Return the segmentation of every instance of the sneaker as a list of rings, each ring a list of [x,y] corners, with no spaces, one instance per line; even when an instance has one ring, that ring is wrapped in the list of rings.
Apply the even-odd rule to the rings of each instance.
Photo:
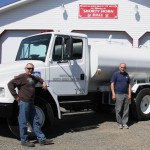
[[[118,128],[120,129],[124,129],[123,128],[122,124],[118,124]]]
[[[35,147],[35,144],[27,141],[28,142],[23,142],[22,140],[21,145],[24,146],[31,147]]]
[[[127,124],[125,124],[122,126],[126,129],[130,129],[129,128]]]
[[[53,142],[52,144],[53,140],[47,139],[44,140],[39,142],[39,143],[41,146],[46,145],[53,144]]]

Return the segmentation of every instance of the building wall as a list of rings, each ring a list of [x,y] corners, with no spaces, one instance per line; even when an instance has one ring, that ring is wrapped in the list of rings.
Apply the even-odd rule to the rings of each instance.
[[[124,43],[130,46],[134,47],[138,47],[139,45],[143,45],[143,47],[150,48],[150,15],[149,17],[150,11],[150,5],[149,0],[100,0],[77,0],[79,1],[73,0],[41,0],[43,1],[37,0],[25,5],[16,8],[0,14],[0,30],[21,30],[25,32],[26,30],[38,30],[36,31],[45,30],[55,30],[71,32],[69,31],[75,31],[87,34],[90,40],[107,40],[111,34],[113,40],[117,42]],[[102,5],[104,4],[109,5],[118,5],[118,19],[85,19],[79,18],[79,4]],[[5,49],[5,43],[1,49],[2,53]],[[3,42],[0,37],[0,42],[3,43]],[[136,12],[135,8],[138,8]],[[29,31],[28,31],[28,35],[30,35]],[[61,7],[64,6],[64,9]],[[20,40],[17,41],[20,42]],[[1,56],[4,57],[4,55]]]

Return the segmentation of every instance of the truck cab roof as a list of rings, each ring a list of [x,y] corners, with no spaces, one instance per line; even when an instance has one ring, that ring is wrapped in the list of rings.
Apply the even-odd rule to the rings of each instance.
[[[31,36],[26,37],[26,38],[34,36],[46,34],[59,35],[73,36],[80,37],[87,38],[87,35],[81,33],[69,32],[57,32],[53,31],[55,32],[46,32],[35,34]]]

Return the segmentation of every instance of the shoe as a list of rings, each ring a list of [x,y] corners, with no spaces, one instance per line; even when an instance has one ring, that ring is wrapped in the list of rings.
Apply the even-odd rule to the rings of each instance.
[[[52,144],[53,140],[47,139],[44,140],[39,142],[39,143],[41,146],[46,145],[53,144],[53,142]]]
[[[127,124],[125,124],[122,126],[126,129],[130,129],[129,128]]]
[[[118,124],[118,128],[120,129],[124,129],[123,128],[122,124]]]
[[[35,144],[27,141],[28,142],[23,142],[22,140],[21,145],[24,146],[31,147],[35,147]]]

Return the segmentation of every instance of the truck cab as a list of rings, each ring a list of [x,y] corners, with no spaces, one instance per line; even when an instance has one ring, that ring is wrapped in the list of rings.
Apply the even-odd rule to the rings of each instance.
[[[43,72],[41,73],[45,74],[43,77],[46,81],[48,85],[51,89],[57,96],[68,95],[83,95],[87,94],[87,90],[89,77],[89,63],[88,59],[86,59],[89,52],[88,53],[87,42],[87,37],[82,35],[74,34],[70,35],[57,33],[54,34],[52,33],[50,34],[43,34],[27,38],[22,41],[16,58],[16,61],[26,60],[30,61],[34,60],[41,61],[45,64],[45,73],[43,69]]]

